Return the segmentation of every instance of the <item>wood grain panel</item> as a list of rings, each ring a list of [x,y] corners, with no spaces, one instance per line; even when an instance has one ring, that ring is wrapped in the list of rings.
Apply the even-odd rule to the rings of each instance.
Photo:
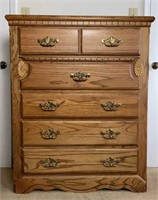
[[[22,125],[23,129],[23,144],[26,145],[81,145],[136,145],[137,143],[137,121],[88,121],[65,121],[67,120],[59,121],[56,120],[52,121],[23,121]],[[60,132],[55,139],[45,139],[41,136],[41,132],[46,131],[51,129],[57,132],[59,132]],[[120,134],[114,139],[112,139],[104,138],[101,132],[105,132],[109,130],[110,129],[111,129],[116,132],[120,132]]]
[[[20,53],[23,54],[67,54],[65,53],[77,54],[78,52],[78,30],[76,29],[66,29],[60,28],[62,29],[57,28],[53,28],[49,27],[45,28],[41,27],[37,28],[37,27],[24,27],[20,28]],[[48,36],[53,38],[57,38],[59,41],[55,46],[51,47],[41,47],[37,40],[40,39],[47,37]]]
[[[44,173],[51,174],[64,173],[68,174],[70,173],[72,174],[77,172],[78,173],[85,173],[83,174],[91,173],[89,174],[96,173],[94,174],[103,173],[121,173],[119,172],[126,173],[136,173],[137,171],[137,150],[135,149],[125,149],[127,150],[119,149],[114,149],[110,150],[97,148],[90,149],[78,148],[72,149],[68,148],[64,149],[54,148],[52,149],[25,149],[23,150],[24,162],[24,172],[27,173],[39,173],[37,174]],[[43,160],[47,158],[57,159],[60,161],[56,167],[49,167],[47,168],[42,166],[41,160]],[[102,162],[102,161],[107,159],[110,157],[114,157],[112,158],[120,159],[120,162],[114,167],[105,167]]]
[[[37,189],[40,190],[47,190],[45,191],[51,190],[58,189],[71,192],[90,192],[99,190],[103,189],[118,190],[123,189],[127,189],[133,192],[145,192],[146,190],[146,181],[142,179],[139,175],[130,175],[132,174],[124,175],[92,175],[76,175],[78,176],[72,175],[61,175],[63,176],[56,175],[52,175],[52,177],[49,173],[49,176],[44,177],[43,175],[33,176],[34,175],[25,176],[21,177],[18,181],[15,182],[14,187],[14,191],[17,193],[28,193],[32,191]]]
[[[41,62],[30,62],[29,65],[31,69],[29,75],[26,80],[21,81],[21,85],[22,89],[139,89],[139,81],[133,77],[133,64],[130,62],[117,62],[95,63],[90,63],[86,64],[82,63],[67,63],[69,62],[63,63]],[[78,72],[90,73],[90,77],[86,81],[78,82],[74,81],[70,76],[71,73],[75,73]]]
[[[43,118],[47,117],[52,118],[68,117],[73,118],[85,118],[90,117],[88,118],[99,117],[97,118],[106,117],[137,117],[138,111],[138,91],[100,91],[96,91],[90,92],[85,90],[81,92],[79,91],[71,92],[73,91],[60,91],[34,92],[24,91],[22,94],[22,108],[24,118],[30,117],[39,118]],[[60,105],[55,111],[43,111],[39,105],[45,103],[51,101]],[[100,105],[105,104],[110,101],[123,104],[116,111],[107,111]]]
[[[83,29],[83,38],[82,43],[83,47],[82,50],[83,54],[94,54],[121,55],[138,55],[139,53],[139,43],[140,29],[138,28],[126,28],[114,27],[116,28],[97,29]],[[102,39],[107,39],[112,36],[122,41],[120,45],[117,47],[107,47],[102,43]]]

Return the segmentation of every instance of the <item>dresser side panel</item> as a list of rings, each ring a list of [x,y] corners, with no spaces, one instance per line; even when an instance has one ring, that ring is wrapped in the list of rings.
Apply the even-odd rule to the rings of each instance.
[[[10,27],[10,42],[11,48],[10,46],[11,56],[10,64],[11,72],[11,83],[12,103],[12,127],[13,155],[13,160],[14,176],[14,180],[16,180],[21,177],[21,168],[22,164],[21,157],[21,131],[20,120],[21,114],[20,95],[20,84],[17,72],[17,68],[19,61],[19,57],[18,59],[19,54],[18,41],[18,28],[19,27],[14,26]]]

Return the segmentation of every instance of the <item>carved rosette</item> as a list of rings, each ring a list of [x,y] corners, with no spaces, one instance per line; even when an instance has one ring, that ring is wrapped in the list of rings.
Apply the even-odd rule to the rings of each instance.
[[[137,77],[139,77],[143,74],[143,70],[144,68],[142,63],[140,59],[136,61],[134,65],[134,72]]]
[[[22,80],[26,78],[28,76],[29,72],[30,68],[29,70],[29,65],[23,61],[20,61],[18,65],[18,74],[20,79]]]

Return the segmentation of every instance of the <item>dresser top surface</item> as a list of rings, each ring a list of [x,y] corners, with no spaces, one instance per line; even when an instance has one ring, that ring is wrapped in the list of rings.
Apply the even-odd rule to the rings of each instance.
[[[38,21],[45,22],[44,26],[50,23],[50,21],[55,21],[58,25],[58,22],[63,23],[67,21],[75,25],[75,22],[79,22],[81,23],[76,25],[89,25],[90,24],[84,24],[85,22],[88,23],[93,23],[93,22],[97,25],[101,24],[99,25],[110,26],[135,26],[133,25],[142,26],[150,26],[151,22],[153,22],[155,18],[151,16],[67,16],[59,15],[61,16],[49,15],[6,15],[5,17],[9,23],[10,25],[19,24],[27,24],[25,23],[26,21],[28,26],[29,22],[34,22]],[[32,24],[35,25],[36,23]]]

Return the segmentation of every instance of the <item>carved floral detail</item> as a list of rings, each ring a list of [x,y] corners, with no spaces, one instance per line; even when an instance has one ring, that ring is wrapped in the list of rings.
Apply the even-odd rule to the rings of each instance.
[[[30,69],[28,64],[23,61],[20,61],[18,65],[18,73],[19,77],[21,80],[26,78],[28,76],[29,72]]]
[[[134,72],[137,77],[140,77],[143,73],[144,68],[142,63],[140,59],[136,61],[134,67]]]

